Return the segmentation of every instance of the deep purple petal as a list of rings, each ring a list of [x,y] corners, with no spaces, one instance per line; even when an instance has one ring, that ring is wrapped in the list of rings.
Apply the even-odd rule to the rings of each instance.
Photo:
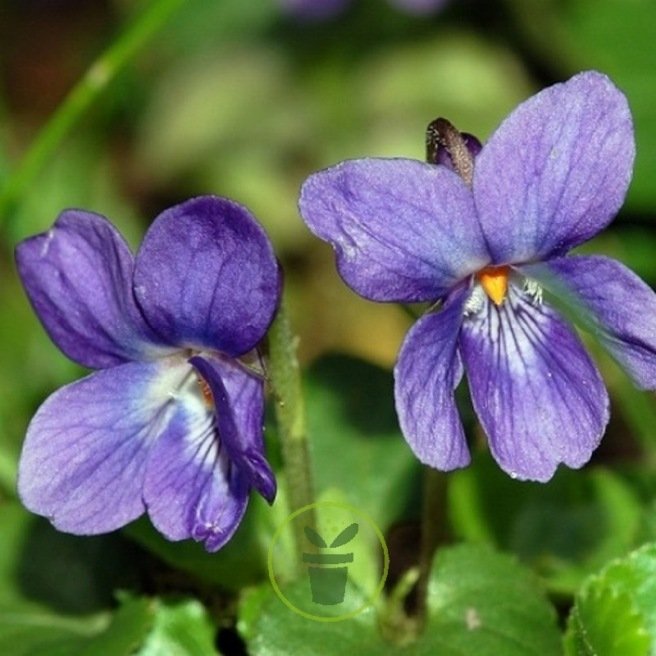
[[[572,307],[581,319],[584,326],[592,328],[609,351],[627,371],[639,387],[652,390],[656,388],[656,293],[634,273],[616,260],[600,256],[567,256],[548,261],[544,264],[522,267],[523,272],[538,279]]]
[[[64,353],[82,365],[92,368],[104,368],[132,360],[146,358],[153,349],[148,343],[155,339],[145,323],[133,299],[131,283],[133,268],[133,257],[123,238],[105,218],[99,215],[79,210],[67,210],[61,214],[50,230],[21,242],[15,251],[18,271],[31,303],[49,335]]]
[[[607,393],[598,371],[572,329],[548,306],[511,287],[504,303],[498,308],[486,300],[480,311],[465,321],[461,333],[461,349],[475,410],[488,437],[492,453],[502,468],[515,478],[548,481],[560,462],[577,469],[587,462],[600,441],[609,417]]]
[[[201,357],[192,357],[190,361],[210,387],[216,410],[216,421],[222,446],[226,449],[229,457],[247,479],[271,504],[274,500],[276,492],[276,479],[264,455],[263,429],[264,423],[264,384],[262,379],[246,371],[237,364],[215,356],[205,355]]]
[[[226,450],[222,450],[217,434],[212,410],[205,407],[202,398],[186,392],[176,406],[176,412],[166,432],[152,447],[147,464],[144,488],[144,497],[150,517],[156,528],[172,541],[190,538],[203,543],[207,551],[216,551],[232,537],[244,515],[248,501],[249,485],[237,467],[232,464]]]
[[[586,72],[575,76],[567,82],[547,88],[520,105],[499,127],[476,160],[474,178],[474,194],[481,225],[495,263],[520,263],[562,254],[598,233],[610,222],[622,205],[631,177],[635,150],[632,121],[626,98],[605,75],[595,72]]]
[[[185,368],[172,366],[169,358],[155,363],[129,363],[98,372],[58,390],[44,402],[29,425],[19,464],[18,491],[25,506],[33,512],[48,517],[58,529],[77,534],[96,534],[115,530],[143,514],[142,487],[148,447],[166,425],[168,390],[176,387]]]
[[[278,303],[280,288],[280,273],[272,248],[266,234],[249,212],[239,204],[222,198],[206,196],[192,199],[165,211],[152,224],[137,255],[134,279],[135,293],[144,314],[152,325],[170,344],[215,349],[233,356],[248,352],[262,339],[272,319]]]
[[[365,159],[345,162],[310,176],[301,189],[300,212],[311,231],[334,246],[340,273],[348,285],[361,295],[372,300],[408,302],[434,300],[445,295],[456,282],[484,266],[489,260],[475,216],[471,192],[456,174],[444,167],[403,159]]]
[[[440,312],[426,315],[417,322],[405,338],[394,372],[396,408],[403,434],[415,454],[421,462],[442,470],[449,470],[466,466],[471,461],[454,397],[454,391],[462,376],[462,366],[457,350],[458,335],[463,318],[463,306],[467,293],[461,293],[445,305]]]

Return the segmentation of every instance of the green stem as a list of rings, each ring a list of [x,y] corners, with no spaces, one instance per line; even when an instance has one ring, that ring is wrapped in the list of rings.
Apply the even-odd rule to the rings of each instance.
[[[446,518],[447,492],[447,479],[445,474],[429,467],[424,467],[423,500],[421,523],[421,538],[419,564],[419,574],[416,591],[417,597],[417,614],[421,626],[426,621],[428,587],[434,554],[438,545],[446,542],[448,538]]]
[[[286,307],[284,296],[277,315],[269,331],[269,362],[268,366],[271,383],[276,401],[275,410],[286,478],[290,510],[293,512],[313,503],[314,499],[311,468],[306,430],[304,405],[301,386],[300,368],[297,357],[298,338],[293,334]],[[304,537],[301,522],[293,522],[297,552],[301,555]],[[313,511],[305,524],[315,525]]]
[[[185,0],[153,0],[146,9],[127,27],[125,31],[91,66],[82,78],[69,93],[40,132],[0,192],[0,223],[6,221],[13,212],[20,198],[55,152],[59,145],[91,104],[144,45],[160,30],[175,11],[184,4]]]

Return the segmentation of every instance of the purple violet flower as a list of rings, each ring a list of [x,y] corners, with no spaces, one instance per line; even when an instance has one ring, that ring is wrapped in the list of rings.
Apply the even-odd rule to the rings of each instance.
[[[453,394],[466,370],[473,404],[498,464],[514,478],[547,481],[561,462],[576,469],[586,463],[599,443],[609,418],[608,395],[599,373],[571,326],[543,298],[543,288],[579,308],[602,341],[641,389],[656,389],[656,295],[641,279],[617,261],[603,256],[566,255],[568,251],[593,237],[611,222],[623,202],[631,177],[635,150],[631,115],[625,96],[602,73],[586,72],[540,92],[514,110],[480,151],[463,141],[471,153],[469,181],[447,166],[404,159],[367,159],[348,161],[310,176],[301,190],[300,211],[311,231],[334,246],[340,275],[353,290],[370,300],[407,303],[441,301],[441,308],[420,318],[405,338],[394,370],[396,407],[404,437],[421,462],[445,471],[468,465],[470,457]]]
[[[166,210],[152,223],[135,258],[119,233],[104,217],[80,210],[63,211],[50,231],[23,241],[16,250],[17,268],[30,300],[50,337],[69,358],[96,372],[55,392],[43,403],[29,425],[19,464],[18,490],[24,505],[35,513],[46,516],[58,529],[77,534],[99,534],[119,528],[147,511],[155,527],[170,540],[192,538],[214,552],[231,539],[243,516],[253,487],[271,503],[276,493],[276,481],[263,453],[264,382],[249,364],[277,309],[281,280],[278,266],[268,236],[245,208],[224,198],[198,197]]]

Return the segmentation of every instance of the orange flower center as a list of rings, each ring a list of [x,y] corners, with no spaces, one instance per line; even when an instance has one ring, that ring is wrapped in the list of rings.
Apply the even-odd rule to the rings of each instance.
[[[203,400],[208,409],[214,409],[214,398],[211,390],[209,385],[201,376],[197,374],[197,381],[202,394]]]
[[[475,275],[477,279],[489,297],[497,306],[501,305],[507,295],[508,281],[510,270],[509,266],[499,266],[497,267],[486,267]]]

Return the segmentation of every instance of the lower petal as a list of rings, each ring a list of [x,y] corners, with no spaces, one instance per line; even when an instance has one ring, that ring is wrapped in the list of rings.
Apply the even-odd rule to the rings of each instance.
[[[567,256],[551,260],[545,264],[522,267],[528,275],[536,277],[574,309],[586,327],[591,327],[602,343],[625,369],[637,385],[643,389],[656,389],[656,293],[629,269],[616,260],[599,256]]]
[[[585,464],[600,441],[609,418],[607,392],[597,369],[585,351],[578,337],[553,309],[511,287],[506,301],[498,307],[488,301],[480,311],[463,323],[461,348],[475,410],[489,439],[491,451],[502,468],[515,478],[543,481],[550,480],[560,462],[576,469]]]
[[[191,538],[204,543],[207,551],[216,551],[226,543],[237,529],[246,509],[250,487],[238,469],[231,462],[226,450],[222,449],[217,435],[212,412],[197,405],[182,403],[162,436],[152,448],[148,460],[144,488],[144,498],[152,521],[156,528],[172,541]]]
[[[151,363],[130,363],[97,372],[57,391],[44,402],[29,425],[19,464],[18,492],[25,506],[33,512],[47,517],[61,530],[77,534],[96,534],[112,531],[130,522],[143,513],[142,489],[147,453],[152,441],[165,424],[168,404],[167,381],[175,383],[184,370],[171,366],[169,359]]]
[[[201,357],[194,357],[190,361],[210,387],[216,410],[216,422],[222,445],[226,448],[229,458],[258,492],[271,503],[276,496],[276,483],[274,475],[264,455],[263,429],[264,421],[264,384],[262,379],[244,369],[234,361],[214,356],[205,355]]]
[[[454,397],[454,391],[462,376],[462,366],[457,351],[457,341],[463,315],[463,308],[466,297],[464,293],[446,304],[439,313],[429,314],[421,318],[406,336],[394,371],[396,408],[402,431],[412,450],[421,462],[441,470],[449,470],[469,465],[470,457]]]

